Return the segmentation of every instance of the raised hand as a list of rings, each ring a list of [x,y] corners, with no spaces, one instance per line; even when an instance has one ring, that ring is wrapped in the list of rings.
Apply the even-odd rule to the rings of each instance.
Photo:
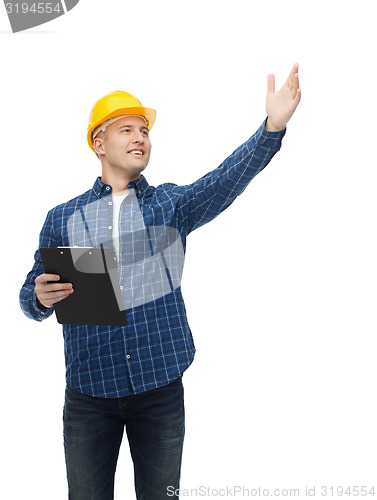
[[[267,84],[266,110],[268,117],[265,128],[269,131],[275,131],[284,130],[289,120],[299,104],[301,97],[301,90],[299,87],[298,69],[299,65],[296,63],[293,67],[286,81],[280,90],[275,93],[275,78],[273,74],[268,75]]]

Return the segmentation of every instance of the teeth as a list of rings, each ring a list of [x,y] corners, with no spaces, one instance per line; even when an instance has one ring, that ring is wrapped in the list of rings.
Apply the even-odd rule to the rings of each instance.
[[[131,153],[139,155],[140,155],[144,154],[142,152],[138,150],[133,150],[135,151],[131,151]]]

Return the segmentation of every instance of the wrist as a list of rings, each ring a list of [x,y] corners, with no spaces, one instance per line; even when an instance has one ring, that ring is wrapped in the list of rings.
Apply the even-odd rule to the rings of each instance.
[[[38,296],[36,299],[38,308],[42,310],[43,311],[45,311],[49,309],[49,308],[45,306],[39,301]]]
[[[286,124],[284,125],[279,124],[277,125],[272,122],[270,118],[268,116],[265,124],[265,128],[267,131],[274,132],[278,132],[283,130],[286,128]]]

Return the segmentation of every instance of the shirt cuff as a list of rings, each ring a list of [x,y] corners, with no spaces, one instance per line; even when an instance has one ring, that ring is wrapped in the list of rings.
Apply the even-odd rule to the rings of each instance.
[[[39,321],[41,321],[52,314],[53,310],[54,310],[53,307],[47,308],[46,308],[41,304],[39,305],[43,307],[43,309],[40,308],[38,304],[38,300],[35,292],[34,290],[33,304],[36,315],[35,319]]]

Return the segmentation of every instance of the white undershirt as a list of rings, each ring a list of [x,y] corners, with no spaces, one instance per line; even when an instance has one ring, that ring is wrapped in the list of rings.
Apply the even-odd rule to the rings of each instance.
[[[122,195],[112,195],[113,203],[113,241],[116,254],[116,255],[119,262],[119,227],[118,229],[119,221],[119,217],[120,207],[122,202],[128,194],[129,193]]]

